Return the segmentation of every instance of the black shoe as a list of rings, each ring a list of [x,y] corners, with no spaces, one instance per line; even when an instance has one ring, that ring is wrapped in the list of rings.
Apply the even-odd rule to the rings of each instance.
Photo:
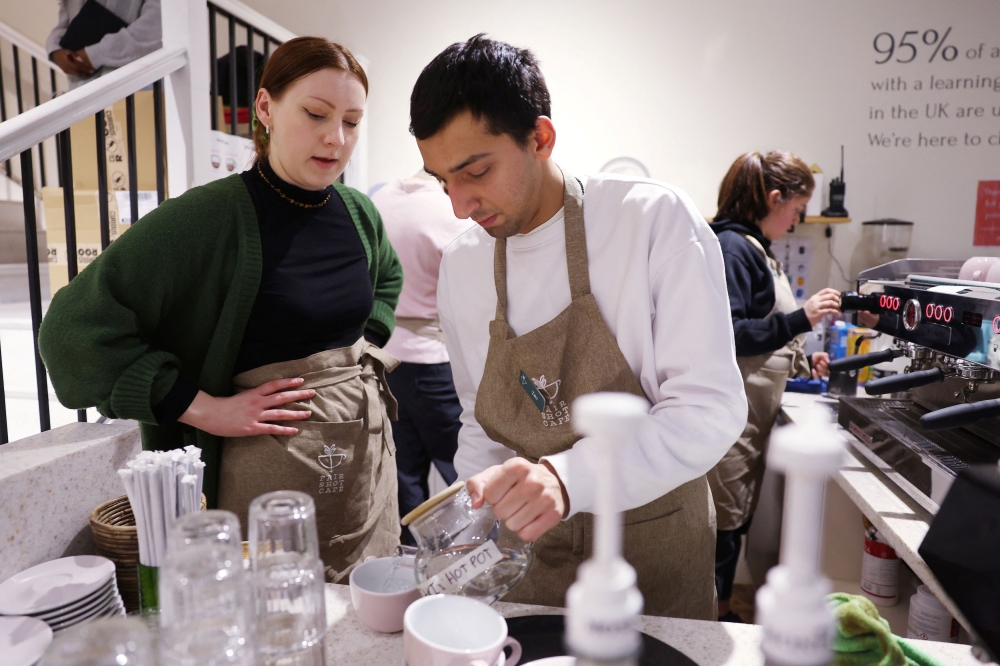
[[[741,623],[745,622],[734,612],[730,610],[729,612],[724,615],[719,617],[718,622]]]

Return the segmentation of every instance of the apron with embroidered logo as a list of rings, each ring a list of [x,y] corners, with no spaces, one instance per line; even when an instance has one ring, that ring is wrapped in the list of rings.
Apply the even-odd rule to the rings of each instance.
[[[475,417],[488,436],[532,462],[569,449],[579,438],[571,424],[571,405],[578,396],[608,390],[646,397],[607,325],[590,290],[581,183],[566,174],[564,200],[567,261],[572,302],[555,319],[524,335],[516,336],[506,321],[506,239],[496,239],[494,268],[498,302],[495,320],[490,323],[490,341],[483,376],[477,392]],[[644,614],[710,620],[716,619],[714,572],[715,523],[711,495],[704,475],[623,516],[623,557],[636,569],[639,588],[645,598]],[[579,513],[550,530],[534,544],[535,561],[523,581],[505,597],[505,601],[563,607],[567,588],[575,581],[577,567],[590,556],[594,538],[592,514]]]
[[[235,512],[240,519],[246,539],[248,507],[254,497],[276,490],[298,490],[311,496],[315,502],[320,551],[328,582],[344,582],[354,566],[370,555],[382,557],[391,555],[400,538],[395,451],[389,419],[395,419],[396,403],[385,383],[385,373],[400,363],[394,357],[362,338],[354,346],[321,352],[303,359],[266,365],[237,375],[233,380],[236,392],[251,389],[278,378],[303,377],[302,389],[315,389],[315,396],[307,401],[289,403],[284,409],[312,411],[309,420],[288,422],[300,432],[293,436],[258,435],[224,440],[220,467],[219,508]]]
[[[798,336],[785,346],[773,352],[747,357],[736,357],[743,378],[748,402],[748,422],[740,437],[708,475],[716,508],[718,530],[734,530],[744,525],[753,514],[760,496],[760,489],[765,469],[765,455],[770,434],[781,406],[781,399],[788,378],[792,376],[810,376],[809,366],[803,351],[804,336]],[[749,235],[743,236],[764,256],[771,271],[775,290],[775,304],[767,319],[777,312],[789,314],[799,309],[787,277],[778,261],[769,255],[758,241]]]

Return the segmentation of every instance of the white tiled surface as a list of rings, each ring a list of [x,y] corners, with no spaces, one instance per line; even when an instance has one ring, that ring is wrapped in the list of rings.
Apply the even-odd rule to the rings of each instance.
[[[765,663],[760,648],[763,630],[760,626],[650,617],[641,617],[642,631],[666,643],[688,656],[700,666],[761,666]],[[351,664],[355,666],[400,666],[403,662],[403,646],[402,633],[382,634],[369,629],[363,625],[351,605],[349,587],[342,585],[327,584],[326,592],[328,630],[326,640],[326,664]],[[948,666],[979,666],[967,646],[922,642],[919,647]],[[497,602],[494,607],[506,617],[539,614],[560,614],[562,609]]]

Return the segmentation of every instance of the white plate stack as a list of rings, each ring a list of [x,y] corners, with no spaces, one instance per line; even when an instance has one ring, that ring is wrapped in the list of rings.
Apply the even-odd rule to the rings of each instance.
[[[43,621],[54,631],[59,631],[92,619],[125,615],[125,608],[117,588],[114,564],[108,559],[96,556],[82,555],[53,560],[22,571],[0,585],[0,616],[26,616]]]

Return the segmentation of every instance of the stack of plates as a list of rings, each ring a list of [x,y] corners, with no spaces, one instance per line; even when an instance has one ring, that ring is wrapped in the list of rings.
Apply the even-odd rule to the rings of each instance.
[[[116,585],[114,564],[106,558],[94,556],[74,556],[43,563],[15,575],[0,585],[0,615],[29,616],[45,622],[54,631],[59,631],[88,620],[125,614],[125,609]]]
[[[31,617],[0,617],[0,652],[3,656],[2,663],[6,666],[31,666],[39,660],[53,639],[52,629],[42,621]]]

